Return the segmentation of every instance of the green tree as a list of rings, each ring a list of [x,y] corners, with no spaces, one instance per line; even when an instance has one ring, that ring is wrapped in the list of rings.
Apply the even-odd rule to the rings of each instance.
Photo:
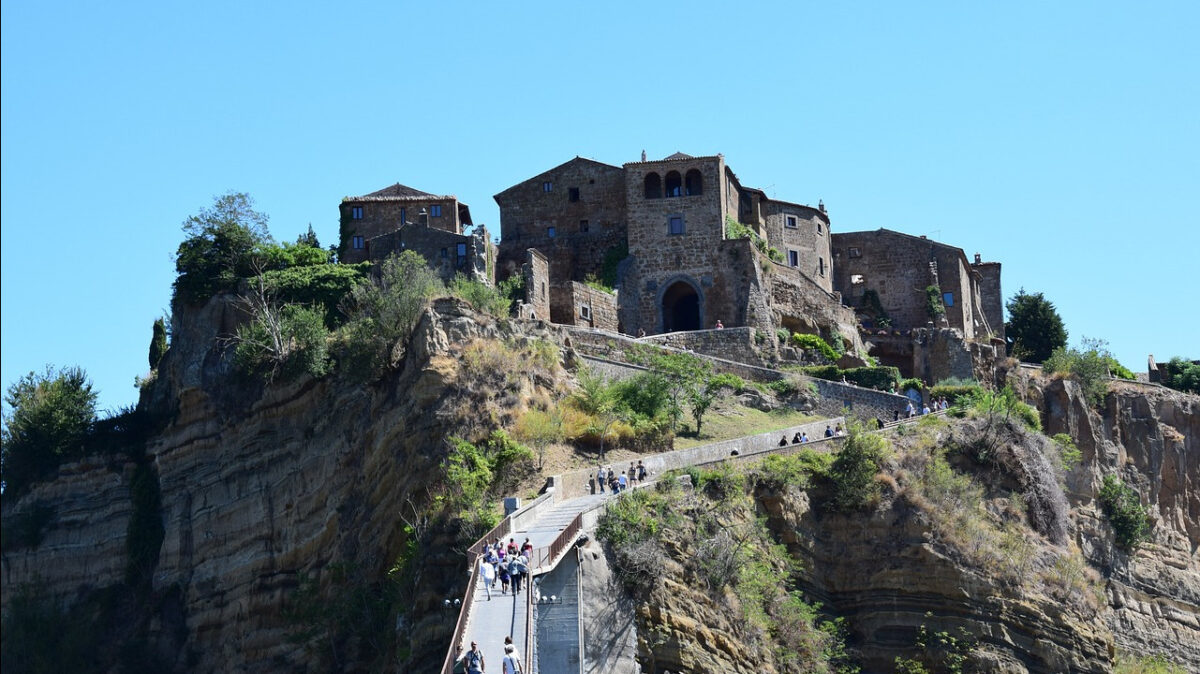
[[[578,377],[580,387],[572,398],[576,407],[593,418],[588,430],[597,433],[600,441],[599,450],[601,462],[605,460],[605,439],[615,424],[626,417],[628,410],[617,395],[618,388],[610,384],[601,376],[583,368]]]
[[[182,226],[186,237],[176,252],[176,269],[178,276],[174,284],[175,297],[190,304],[202,303],[217,293],[235,287],[239,278],[253,274],[253,252],[258,245],[271,242],[267,226],[268,216],[254,210],[252,198],[245,193],[231,192],[214,199],[213,205],[186,219]]]
[[[0,478],[5,496],[23,493],[30,484],[51,474],[62,461],[79,457],[83,450],[83,440],[95,419],[96,394],[84,371],[76,366],[57,370],[48,366],[43,374],[30,372],[8,388],[4,400],[9,409],[3,414],[3,427],[0,431]]]
[[[1068,334],[1054,304],[1044,298],[1042,293],[1026,293],[1023,288],[1005,304],[1010,320],[1005,324],[1006,338],[1009,354],[1022,360],[1037,363],[1041,363],[1049,357],[1055,348],[1065,347]]]
[[[164,318],[160,317],[155,320],[152,327],[152,339],[149,348],[149,365],[152,370],[156,369],[159,363],[165,354],[168,348],[168,334],[166,324]]]
[[[886,441],[880,436],[868,433],[858,423],[849,423],[847,430],[847,438],[830,466],[828,474],[833,486],[830,508],[844,512],[848,512],[864,508],[872,502],[879,493],[879,485],[874,479],[880,468],[886,447]]]
[[[1044,362],[1043,367],[1045,371],[1058,374],[1070,375],[1078,381],[1087,399],[1094,405],[1100,405],[1107,390],[1113,364],[1120,365],[1108,350],[1106,341],[1099,339],[1089,339],[1084,337],[1079,348],[1057,347]]]
[[[1150,538],[1150,522],[1146,508],[1142,505],[1137,491],[1126,485],[1116,475],[1106,475],[1098,496],[1103,512],[1113,528],[1117,546],[1132,552],[1141,543]]]
[[[655,351],[648,354],[636,354],[633,359],[644,363],[666,381],[666,391],[669,402],[667,410],[671,420],[671,429],[673,434],[677,432],[678,424],[683,412],[683,403],[693,397],[712,372],[711,364],[691,354],[660,351]]]
[[[550,410],[532,409],[526,412],[517,422],[516,433],[519,438],[533,445],[538,459],[538,469],[541,470],[544,464],[545,454],[548,446],[562,440],[564,436],[564,422],[562,410],[555,405]]]
[[[710,374],[703,377],[703,383],[691,388],[688,393],[688,400],[695,423],[697,436],[700,436],[703,418],[724,388],[737,389],[743,385],[743,381],[736,375],[722,374]]]
[[[405,251],[397,256],[391,256],[383,263],[378,277],[354,287],[345,301],[343,312],[350,320],[343,331],[347,344],[343,358],[352,370],[363,375],[371,375],[398,362],[403,354],[403,347],[430,299],[444,291],[444,286],[422,256],[413,251]]]
[[[1200,393],[1200,365],[1184,358],[1175,356],[1166,365],[1166,375],[1163,384],[1171,388],[1182,391],[1194,393]]]
[[[309,224],[306,233],[299,236],[296,241],[296,244],[319,249],[321,248],[318,238],[310,222]]]

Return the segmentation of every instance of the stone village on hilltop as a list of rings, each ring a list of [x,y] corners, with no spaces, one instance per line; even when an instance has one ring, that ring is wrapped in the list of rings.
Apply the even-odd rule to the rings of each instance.
[[[856,354],[867,353],[907,375],[934,381],[948,377],[973,377],[1005,351],[999,262],[969,261],[961,248],[889,230],[834,233],[826,209],[771,198],[762,190],[742,185],[722,155],[695,157],[681,153],[649,162],[643,158],[618,167],[579,156],[495,194],[501,215],[501,242],[494,246],[485,227],[473,224],[469,207],[450,195],[434,195],[398,184],[341,202],[340,260],[349,263],[381,259],[405,249],[421,253],[446,280],[462,272],[490,284],[519,273],[525,278],[521,317],[637,335],[654,335],[723,327],[752,329],[758,335],[774,335],[777,329],[841,338],[847,347],[843,367],[864,364]],[[769,353],[757,355],[770,361],[785,356],[774,338],[758,341]],[[944,314],[932,308],[940,301]]]

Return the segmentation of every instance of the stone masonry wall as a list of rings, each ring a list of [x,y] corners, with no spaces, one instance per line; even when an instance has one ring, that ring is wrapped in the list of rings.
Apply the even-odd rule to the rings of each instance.
[[[536,318],[542,320],[548,320],[550,316],[549,294],[548,285],[549,281],[548,274],[549,266],[546,257],[535,249],[527,249],[527,262],[522,267],[525,289],[525,303],[528,307],[522,309],[521,318]]]
[[[771,357],[774,353],[762,353],[755,334],[761,334],[755,328],[739,327],[737,328],[715,329],[670,333],[647,337],[641,341],[730,360],[748,363],[765,367],[771,365]],[[761,348],[771,350],[775,342],[774,335],[764,335],[770,338],[764,340]]]
[[[564,286],[573,280],[582,281],[590,274],[599,274],[605,254],[611,249],[625,242],[625,189],[622,168],[582,158],[576,158],[507,189],[494,197],[500,207],[502,239],[498,278],[505,278],[523,263],[526,249],[537,248],[550,260],[550,278],[555,285]]]
[[[979,303],[993,337],[1004,340],[1003,298],[1001,284],[1001,262],[980,262],[972,265],[973,269],[979,273]]]
[[[617,304],[617,296],[610,293],[595,289],[578,282],[572,282],[570,285],[573,320],[570,324],[612,331],[618,331]]]
[[[856,328],[856,319],[854,310],[842,304],[840,294],[828,292],[798,271],[781,264],[772,264],[768,280],[770,291],[771,308],[774,314],[773,323],[795,332],[828,336],[835,331],[841,334],[849,352],[866,351]]]
[[[429,227],[457,234],[462,232],[457,199],[448,196],[424,198],[367,197],[344,199],[339,206],[342,227],[340,247],[342,262],[355,263],[365,261],[370,255],[366,249],[354,249],[353,236],[361,236],[366,240],[397,230],[407,221],[419,226],[418,215],[422,208],[432,213],[432,205],[440,206],[442,215],[438,217],[428,216]],[[362,219],[354,219],[352,210],[357,207],[362,209]]]
[[[783,264],[797,269],[827,293],[833,290],[832,279],[833,275],[830,231],[828,217],[817,209],[797,204],[768,200],[762,203],[762,211],[765,217],[765,228],[769,243],[784,255]],[[791,252],[796,253],[794,266]],[[794,226],[789,227],[788,222],[795,222]]]
[[[397,230],[368,240],[366,250],[370,260],[381,260],[405,250],[411,250],[422,255],[445,282],[460,274],[466,275],[488,283],[492,282],[487,273],[487,249],[490,244],[485,232],[482,236],[464,235],[418,225],[408,225]]]

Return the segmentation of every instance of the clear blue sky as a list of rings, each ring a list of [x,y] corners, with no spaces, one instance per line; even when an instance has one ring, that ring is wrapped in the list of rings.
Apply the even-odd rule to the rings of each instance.
[[[784,200],[827,204],[834,232],[886,228],[928,236],[1003,263],[1004,292],[1043,291],[1060,309],[1073,342],[1082,336],[1105,338],[1127,367],[1144,371],[1147,354],[1200,356],[1200,208],[1200,2],[831,3],[575,3],[359,2],[54,3],[13,0],[0,4],[2,40],[2,386],[47,363],[86,367],[109,410],[135,401],[134,376],[145,372],[151,321],[167,311],[181,221],[228,189],[251,193],[279,239],[293,239],[311,223],[325,245],[336,240],[338,200],[400,182],[431,192],[456,194],[495,232],[499,221],[493,194],[577,155],[617,164],[649,155],[722,153],[742,180]]]

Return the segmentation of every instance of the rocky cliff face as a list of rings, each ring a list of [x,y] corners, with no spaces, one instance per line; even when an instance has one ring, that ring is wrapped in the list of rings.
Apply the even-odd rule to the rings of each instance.
[[[361,645],[317,657],[287,638],[298,630],[284,610],[306,578],[321,578],[333,568],[378,583],[416,534],[404,526],[429,527],[427,508],[443,487],[446,436],[470,434],[477,412],[488,422],[508,408],[479,398],[496,393],[477,382],[462,381],[462,348],[476,340],[521,340],[530,337],[449,300],[435,302],[420,321],[398,370],[371,384],[358,384],[333,377],[267,386],[232,387],[217,336],[228,333],[234,320],[230,306],[219,298],[195,314],[181,316],[174,329],[174,342],[145,404],[174,412],[165,428],[145,448],[158,479],[165,533],[152,576],[152,597],[178,596],[185,636],[156,655],[165,668],[182,671],[235,671],[302,670],[324,660],[341,670],[353,670],[371,661]],[[20,584],[40,578],[42,596],[70,605],[102,588],[119,586],[125,578],[132,464],[97,460],[66,466],[56,481],[37,486],[19,507],[36,500],[56,504],[46,539],[38,546],[5,553],[3,561],[5,603]],[[398,650],[415,662],[440,662],[456,616],[442,614],[441,599],[461,592],[462,551],[454,531],[433,528],[424,541],[406,605]],[[514,404],[550,383],[525,375],[508,381],[503,392]],[[162,644],[169,620],[152,616],[145,639]]]

